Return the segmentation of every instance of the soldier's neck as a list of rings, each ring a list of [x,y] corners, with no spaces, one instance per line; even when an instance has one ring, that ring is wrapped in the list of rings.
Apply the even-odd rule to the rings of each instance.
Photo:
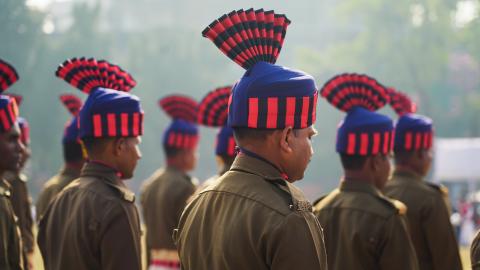
[[[363,170],[344,170],[344,178],[343,176],[344,181],[361,182],[376,186],[375,185],[375,183],[374,178],[372,174]]]
[[[183,173],[187,174],[187,170],[185,168],[184,163],[183,161],[176,158],[168,158],[166,162],[167,163],[167,167],[174,168],[174,169]]]
[[[395,172],[401,173],[414,174],[412,175],[418,176],[419,179],[423,178],[422,174],[419,172],[414,168],[410,166],[401,164],[396,164],[395,167]]]
[[[68,162],[64,164],[65,168],[73,171],[77,171],[80,172],[83,166],[83,161],[82,163],[72,162]]]

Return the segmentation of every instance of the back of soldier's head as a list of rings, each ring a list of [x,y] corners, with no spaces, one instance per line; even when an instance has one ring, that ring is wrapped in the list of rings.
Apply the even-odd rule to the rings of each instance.
[[[390,168],[389,158],[393,147],[393,121],[387,116],[375,112],[384,106],[389,100],[389,96],[386,88],[373,78],[363,74],[345,73],[334,77],[324,84],[320,92],[322,96],[332,105],[336,108],[347,113],[345,117],[340,123],[337,131],[336,150],[339,154],[342,165],[346,173],[351,173],[372,178],[377,186],[382,186],[387,179]]]

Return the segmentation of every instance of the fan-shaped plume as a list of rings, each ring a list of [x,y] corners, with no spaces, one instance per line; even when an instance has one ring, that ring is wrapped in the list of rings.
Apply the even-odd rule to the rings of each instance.
[[[327,82],[326,82],[320,91],[321,95],[329,101],[332,105],[341,110],[347,112],[356,106],[365,108],[371,111],[375,111],[381,108],[390,101],[390,98],[386,88],[374,79],[366,75],[351,73],[346,73],[335,76]]]
[[[70,94],[61,94],[59,98],[63,104],[67,109],[73,116],[77,116],[83,104],[82,100],[78,97],[74,95]]]
[[[20,107],[23,101],[23,96],[18,94],[9,93],[5,93],[5,95],[12,97],[14,99],[15,99],[17,106],[19,106]]]
[[[19,77],[14,67],[8,63],[1,59],[0,60],[0,93],[1,93],[7,89],[19,79]]]
[[[274,64],[278,57],[283,44],[287,28],[291,21],[283,14],[277,14],[272,10],[269,11],[249,9],[245,11],[241,9],[236,11],[233,11],[220,17],[203,30],[202,35],[208,38],[226,55],[232,60],[247,70],[252,67],[257,63],[262,61]]]
[[[411,100],[409,96],[402,92],[398,91],[393,88],[388,88],[387,90],[389,94],[390,98],[390,105],[394,110],[398,116],[400,116],[411,113],[415,113],[417,109],[417,107],[415,103]]]
[[[170,95],[159,100],[159,106],[173,119],[179,119],[194,123],[198,122],[197,121],[198,103],[190,97],[179,95]]]
[[[110,63],[104,60],[97,60],[93,58],[85,59],[87,58],[73,58],[65,61],[56,69],[56,76],[64,80],[71,85],[88,94],[93,90],[100,87],[127,92],[131,90],[136,84],[136,83],[132,76],[127,72],[123,70],[118,66]]]
[[[224,86],[216,89],[208,93],[202,100],[199,105],[198,114],[198,123],[203,125],[216,127],[223,126],[227,125],[228,111],[228,104],[229,98],[231,94],[231,90],[232,86]]]

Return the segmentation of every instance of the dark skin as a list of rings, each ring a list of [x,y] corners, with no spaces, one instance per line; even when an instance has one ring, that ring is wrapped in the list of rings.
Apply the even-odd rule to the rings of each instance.
[[[72,170],[80,172],[85,162],[85,160],[80,160],[82,161],[74,162],[67,162],[65,163],[65,167]]]
[[[313,154],[313,149],[311,144],[311,140],[317,133],[313,126],[307,128],[294,130],[292,127],[287,127],[283,129],[276,130],[265,136],[267,137],[263,140],[244,138],[238,141],[239,146],[249,151],[253,152],[269,161],[273,164],[289,177],[286,181],[293,182],[302,179]]]
[[[353,170],[351,169],[344,169],[344,181],[359,181],[367,183],[372,185],[381,190],[385,185],[390,175],[390,168],[391,170],[390,159],[391,155],[378,154],[373,156],[368,156],[365,161],[364,166],[360,169]]]
[[[138,161],[141,157],[141,153],[138,146],[141,142],[141,136],[136,137],[118,138],[112,138],[102,139],[102,142],[96,147],[87,151],[90,160],[97,161],[106,164],[115,169],[120,173],[123,179],[128,179],[132,178]]]
[[[432,150],[419,150],[421,151],[404,152],[395,154],[395,170],[398,171],[412,172],[413,173],[425,177],[428,173],[431,167],[432,159]]]
[[[186,173],[195,169],[198,157],[197,151],[195,147],[194,149],[187,149],[181,150],[173,156],[168,157],[167,160],[167,166],[175,168],[180,171]]]
[[[24,152],[24,147],[20,140],[20,130],[17,124],[8,131],[9,132],[0,133],[0,153],[2,157],[0,160],[0,177],[6,171],[19,171],[21,164],[22,152]]]

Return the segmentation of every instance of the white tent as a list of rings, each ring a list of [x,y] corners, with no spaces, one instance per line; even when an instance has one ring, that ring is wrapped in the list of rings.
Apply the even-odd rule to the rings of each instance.
[[[451,182],[464,181],[480,181],[480,138],[436,138],[434,143],[435,145],[435,152],[433,170],[433,178],[436,181],[447,181]]]

